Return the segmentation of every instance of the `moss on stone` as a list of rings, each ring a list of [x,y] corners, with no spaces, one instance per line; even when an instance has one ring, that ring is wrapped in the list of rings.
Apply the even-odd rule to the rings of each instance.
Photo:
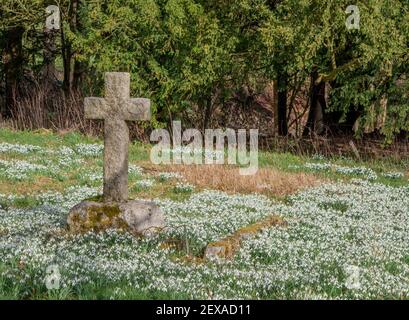
[[[120,212],[119,206],[116,204],[105,204],[101,206],[96,205],[88,207],[87,210],[88,214],[99,217],[105,216],[111,219],[115,217],[119,216]]]
[[[112,227],[127,228],[125,223],[120,217],[120,210],[118,204],[105,204],[101,206],[96,205],[88,207],[87,210],[87,220],[83,222],[85,227],[88,229],[91,229],[95,231],[101,231]]]
[[[232,259],[234,255],[240,247],[242,240],[247,237],[257,233],[266,228],[274,226],[286,226],[287,224],[281,217],[275,216],[270,216],[258,222],[248,226],[241,228],[231,235],[219,241],[210,243],[208,245],[206,248],[206,252],[211,252],[211,256],[215,255],[220,258],[225,259]]]
[[[83,213],[79,212],[71,213],[70,218],[70,227],[71,231],[78,232],[86,232],[91,230],[95,232],[99,232],[111,228],[126,230],[129,228],[126,223],[120,216],[121,212],[118,204],[112,203],[100,204],[99,202],[94,204],[89,204],[84,210],[86,211]]]
[[[164,223],[162,215],[159,208],[154,203],[144,201],[126,202],[119,203],[115,202],[102,202],[84,201],[71,209],[66,221],[71,233],[82,233],[90,231],[98,232],[110,229],[114,229],[125,232],[128,232],[135,236],[145,236],[145,231],[149,230],[149,234],[161,229]]]
[[[92,197],[85,200],[85,201],[96,202],[102,203],[103,201],[103,195],[99,195]]]

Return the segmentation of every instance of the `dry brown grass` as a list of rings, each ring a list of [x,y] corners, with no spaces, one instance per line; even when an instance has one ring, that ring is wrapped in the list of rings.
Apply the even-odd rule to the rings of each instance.
[[[44,190],[50,190],[60,192],[64,191],[64,185],[55,181],[54,179],[48,177],[38,176],[35,178],[35,182],[25,181],[0,181],[0,194],[16,194],[20,195],[33,194],[44,192]]]
[[[146,169],[154,171],[167,171],[178,172],[190,183],[201,189],[214,189],[224,191],[230,193],[252,193],[256,192],[276,196],[283,196],[295,193],[299,190],[321,184],[325,181],[312,174],[306,173],[293,173],[285,172],[272,168],[261,168],[255,175],[249,176],[240,176],[238,167],[218,165],[203,165],[197,166],[173,165],[164,167],[154,166],[147,166]]]
[[[12,112],[12,118],[8,121],[7,125],[13,129],[22,130],[33,130],[45,128],[55,131],[77,131],[92,135],[97,135],[101,133],[102,123],[84,119],[82,92],[74,91],[67,93],[56,87],[47,87],[41,82],[36,81],[24,90],[24,95],[21,95],[16,99],[14,109]]]

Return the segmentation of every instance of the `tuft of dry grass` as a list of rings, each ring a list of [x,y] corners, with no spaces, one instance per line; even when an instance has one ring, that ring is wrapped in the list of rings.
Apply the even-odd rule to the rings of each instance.
[[[68,94],[59,88],[55,87],[50,88],[46,86],[41,82],[35,82],[25,89],[25,93],[16,99],[11,119],[7,123],[12,129],[23,130],[50,129],[54,131],[78,131],[92,135],[97,135],[101,133],[102,127],[102,123],[88,120],[84,118],[82,93],[78,91],[72,91]],[[1,127],[4,123],[0,123]]]
[[[57,182],[53,179],[48,177],[40,176],[36,176],[34,184],[32,181],[0,181],[0,194],[14,194],[21,195],[34,194],[44,192],[44,190],[50,190],[58,192],[63,192],[64,188],[63,184]]]
[[[274,196],[285,196],[296,192],[302,189],[322,184],[324,180],[310,173],[296,173],[284,172],[274,168],[260,168],[256,174],[251,176],[243,176],[239,174],[239,167],[220,165],[170,165],[172,166],[160,167],[157,166],[148,168],[153,171],[170,171],[179,173],[190,183],[201,189],[214,189],[224,191],[230,193],[252,193],[256,192]]]

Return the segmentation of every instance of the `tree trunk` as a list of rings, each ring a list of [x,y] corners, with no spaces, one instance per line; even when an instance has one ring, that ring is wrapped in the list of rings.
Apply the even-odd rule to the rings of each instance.
[[[79,81],[74,78],[78,73],[76,72],[75,61],[73,64],[73,58],[74,54],[71,43],[65,38],[64,28],[61,29],[62,48],[62,52],[64,72],[64,77],[63,88],[67,93],[71,92],[74,83]],[[70,30],[75,33],[77,31],[78,23],[78,10],[79,0],[71,0],[70,4],[70,8],[68,14],[68,22]]]
[[[276,110],[277,124],[278,126],[277,131],[280,136],[285,136],[288,134],[287,111],[287,91],[288,79],[286,74],[279,72],[277,79],[277,91],[278,89],[277,98],[277,106]]]
[[[70,92],[71,88],[71,78],[70,80],[71,72],[71,45],[66,41],[65,34],[64,30],[62,28],[61,33],[62,53],[64,75],[63,80],[63,87],[64,91],[69,92]]]
[[[84,64],[79,61],[75,61],[73,71],[73,83],[72,85],[73,89],[78,91],[80,88],[81,83],[83,79],[84,71],[85,73],[85,68]]]
[[[319,75],[317,69],[311,73],[310,108],[306,125],[303,135],[307,136],[311,134],[322,134],[324,130],[324,118],[326,107],[327,107],[325,95],[326,91],[326,86],[325,82],[316,83]]]
[[[203,122],[203,135],[205,131],[205,130],[210,128],[208,128],[211,119],[212,107],[212,99],[207,99],[205,103],[205,106]]]
[[[4,63],[5,85],[5,107],[2,111],[2,116],[7,119],[12,117],[15,107],[15,101],[18,93],[20,82],[23,76],[23,64],[24,60],[22,43],[24,28],[20,27],[15,27],[5,32],[5,46],[3,58]]]
[[[57,30],[44,30],[44,41],[43,64],[43,72],[42,72],[44,84],[48,86],[54,84],[56,77],[56,73],[55,62],[57,51],[55,42],[56,40]]]

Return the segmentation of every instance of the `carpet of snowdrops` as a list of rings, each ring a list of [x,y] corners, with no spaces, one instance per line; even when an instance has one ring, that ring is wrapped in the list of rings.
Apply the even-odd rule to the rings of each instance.
[[[65,172],[79,168],[78,185],[69,187],[60,192],[46,190],[29,195],[34,205],[24,207],[16,206],[28,195],[12,194],[0,194],[0,289],[12,288],[20,298],[29,298],[34,292],[47,292],[47,268],[57,265],[59,276],[59,290],[64,290],[74,297],[86,286],[109,286],[114,288],[111,299],[127,298],[125,288],[141,291],[170,293],[176,297],[214,299],[224,298],[253,299],[331,299],[380,298],[407,299],[409,295],[409,183],[395,188],[377,181],[377,174],[373,169],[362,167],[343,167],[320,161],[305,163],[304,170],[334,170],[347,176],[353,174],[355,178],[344,181],[328,183],[290,196],[283,201],[270,199],[262,195],[231,195],[218,191],[197,191],[178,174],[166,172],[156,175],[143,174],[143,169],[134,164],[130,164],[130,174],[141,177],[134,187],[145,190],[172,179],[177,181],[172,191],[189,195],[184,200],[154,199],[164,209],[167,228],[152,238],[136,239],[130,235],[114,231],[97,234],[71,235],[66,230],[65,220],[68,210],[81,200],[101,194],[102,170],[102,144],[80,144],[69,147],[49,148],[0,142],[0,181],[31,181],[35,184],[35,174],[45,174],[52,178],[63,179]],[[200,256],[207,243],[219,240],[237,230],[272,214],[280,215],[288,222],[288,226],[269,228],[244,240],[240,249],[232,261],[212,261],[206,262],[184,259],[185,255]],[[162,246],[168,239],[177,239],[185,245],[181,250]],[[406,179],[399,171],[383,174],[389,179]],[[97,166],[85,166],[89,158],[96,159]]]

